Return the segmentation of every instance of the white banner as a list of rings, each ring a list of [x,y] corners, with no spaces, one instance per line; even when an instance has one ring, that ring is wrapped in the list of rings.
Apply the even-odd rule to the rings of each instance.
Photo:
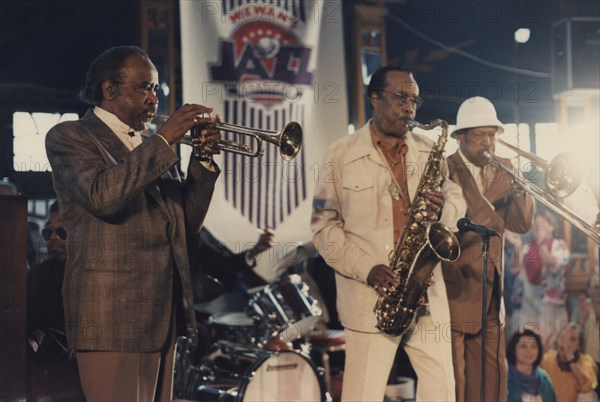
[[[225,153],[215,158],[222,170],[205,224],[212,234],[233,251],[241,251],[252,246],[259,236],[257,228],[271,227],[275,233],[276,246],[259,257],[257,271],[269,281],[274,277],[276,269],[287,264],[296,247],[311,240],[310,223],[311,205],[317,169],[326,148],[331,142],[347,133],[348,122],[342,22],[343,18],[340,0],[227,0],[216,1],[180,0],[182,39],[183,101],[189,103],[199,103],[214,108],[224,122],[258,129],[280,131],[291,121],[297,121],[303,128],[303,146],[296,158],[288,162],[283,161],[276,145],[263,142],[265,153],[261,159]],[[247,136],[225,133],[225,138],[244,143],[256,149],[256,142]]]

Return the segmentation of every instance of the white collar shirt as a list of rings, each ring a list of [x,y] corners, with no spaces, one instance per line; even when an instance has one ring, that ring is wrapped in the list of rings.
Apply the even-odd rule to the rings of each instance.
[[[93,110],[94,114],[110,128],[124,145],[131,151],[142,143],[141,133],[136,131],[132,128],[123,122],[114,114],[96,105]]]

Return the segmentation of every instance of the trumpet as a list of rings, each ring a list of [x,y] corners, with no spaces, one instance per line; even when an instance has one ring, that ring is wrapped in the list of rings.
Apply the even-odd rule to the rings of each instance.
[[[290,122],[280,131],[256,129],[243,126],[223,122],[219,122],[209,126],[203,125],[196,125],[191,129],[191,133],[184,136],[180,141],[182,144],[192,146],[194,155],[201,160],[207,158],[200,141],[200,134],[202,129],[209,127],[222,131],[253,137],[256,143],[253,148],[245,144],[231,140],[221,140],[211,145],[220,151],[229,152],[252,157],[261,158],[265,152],[262,146],[262,141],[268,142],[274,144],[278,147],[281,157],[287,161],[294,159],[301,149],[302,143],[302,129],[299,123],[295,122]],[[158,114],[153,114],[153,120],[165,121],[171,116]]]
[[[600,227],[597,223],[595,226],[590,224],[577,215],[562,203],[561,200],[572,194],[578,188],[581,183],[582,179],[581,175],[578,176],[570,167],[570,155],[566,153],[558,154],[555,158],[548,162],[534,154],[522,150],[500,139],[496,139],[496,141],[532,162],[536,164],[540,169],[544,171],[544,189],[532,184],[526,183],[523,178],[513,172],[512,169],[506,166],[497,158],[486,152],[485,157],[490,163],[504,170],[528,193],[537,200],[569,222],[580,230],[598,244],[600,244]]]

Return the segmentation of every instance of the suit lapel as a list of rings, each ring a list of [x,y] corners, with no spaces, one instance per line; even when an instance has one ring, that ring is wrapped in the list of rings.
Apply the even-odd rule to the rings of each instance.
[[[93,136],[110,156],[112,158],[111,162],[116,163],[123,158],[130,152],[127,148],[112,130],[101,120],[95,115],[90,108],[82,119],[88,121]]]
[[[99,146],[111,163],[116,164],[131,152],[122,142],[112,130],[89,109],[83,119],[87,121],[92,132],[92,138]],[[145,191],[169,214],[167,206],[160,192],[157,180],[155,184],[146,187]],[[170,172],[165,172],[161,177],[171,178]]]

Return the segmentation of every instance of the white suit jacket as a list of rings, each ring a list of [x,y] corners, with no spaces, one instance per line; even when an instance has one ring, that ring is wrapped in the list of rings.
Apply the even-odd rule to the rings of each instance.
[[[319,176],[315,188],[311,226],[315,245],[326,262],[336,271],[337,308],[343,327],[364,332],[378,332],[373,310],[379,294],[366,284],[367,275],[374,265],[389,264],[389,256],[395,247],[393,229],[392,197],[390,191],[392,177],[387,164],[373,145],[368,123],[355,133],[337,141],[330,146],[319,168]],[[408,149],[405,160],[409,195],[412,200],[434,143],[431,139],[410,132],[405,138]],[[441,188],[446,202],[439,220],[455,232],[457,220],[465,215],[466,207],[460,187],[447,178]],[[433,276],[435,284],[428,289],[428,294],[433,322],[447,327],[450,322],[448,302],[441,270],[437,266]],[[446,328],[449,335],[451,328]]]

